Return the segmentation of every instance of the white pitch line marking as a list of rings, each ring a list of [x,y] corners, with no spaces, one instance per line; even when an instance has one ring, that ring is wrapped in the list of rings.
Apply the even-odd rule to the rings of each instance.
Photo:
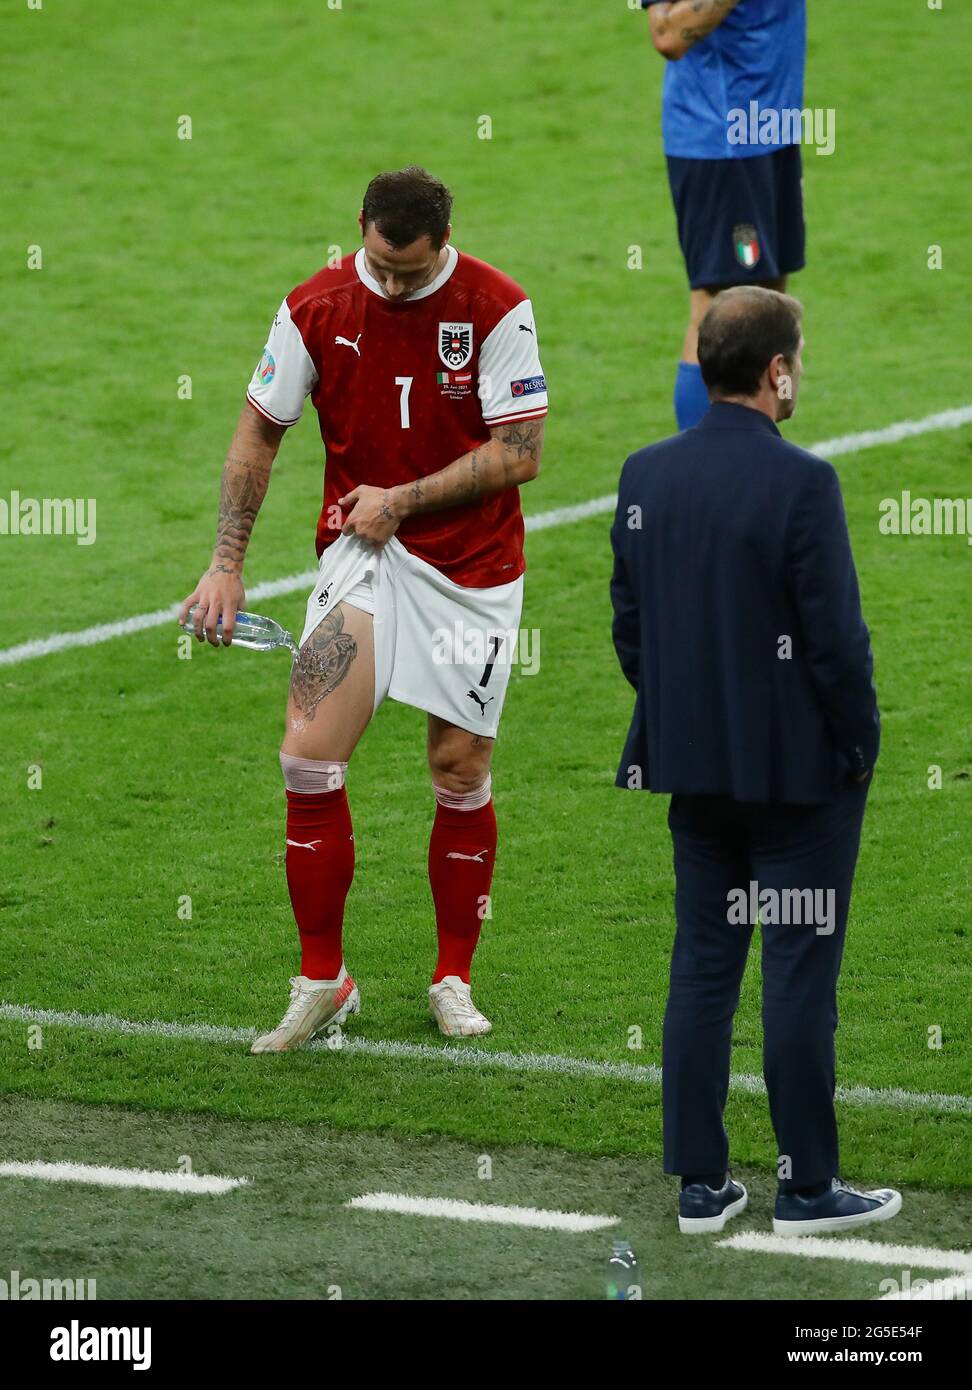
[[[339,1049],[333,1047],[333,1040],[315,1040],[310,1049],[375,1058],[446,1062],[456,1066],[500,1068],[515,1072],[565,1075],[655,1085],[661,1084],[660,1066],[606,1061],[553,1054],[518,1053],[449,1045],[440,1046],[380,1040],[355,1039],[345,1036]],[[107,1014],[89,1015],[74,1011],[47,1010],[0,1001],[0,1020],[86,1029],[92,1031],[215,1044],[245,1045],[258,1035],[255,1029],[221,1025],[129,1020]],[[846,1104],[866,1107],[930,1111],[934,1113],[972,1114],[972,1098],[955,1094],[911,1092],[897,1088],[882,1089],[860,1086],[837,1086],[836,1099]],[[730,1090],[765,1095],[765,1083],[757,1075],[734,1073],[730,1079]]]
[[[579,1233],[587,1233],[608,1228],[618,1224],[618,1217],[524,1207],[485,1204],[447,1198],[417,1197],[399,1193],[373,1192],[350,1200],[343,1205],[354,1209],[492,1224]]]
[[[0,666],[7,666],[74,648],[90,646],[164,625],[176,619],[180,605],[174,603],[160,609],[83,629],[31,640],[0,651]],[[955,429],[972,422],[972,405],[935,413],[917,420],[905,420],[883,428],[840,436],[808,446],[810,451],[831,458],[940,430]],[[616,494],[608,494],[582,503],[553,509],[525,517],[526,532],[539,531],[585,519],[612,511],[616,504]],[[318,578],[317,569],[257,584],[248,590],[248,603],[310,589]]]
[[[24,661],[78,647],[97,645],[117,637],[128,636],[176,621],[181,604],[174,603],[162,608],[117,621],[100,624],[78,631],[56,634],[45,638],[33,639],[17,646],[0,650],[0,666],[17,664]],[[248,602],[285,595],[303,589],[310,589],[319,577],[316,569],[255,585],[246,593]]]
[[[940,1269],[953,1274],[972,1271],[972,1252],[892,1244],[860,1239],[813,1236],[794,1237],[746,1231],[717,1242],[717,1246],[753,1253],[764,1253],[906,1268]]]
[[[837,437],[809,446],[810,451],[827,458],[853,453],[869,448],[899,442],[905,439],[936,431],[959,428],[972,422],[972,406],[966,406],[935,413],[917,420],[901,421],[880,429],[860,432]]]
[[[188,1174],[140,1169],[132,1169],[64,1162],[0,1162],[0,1177],[20,1177],[55,1182],[72,1182],[109,1187],[146,1189],[193,1194],[221,1194],[248,1184],[248,1178],[229,1178],[216,1175]]]

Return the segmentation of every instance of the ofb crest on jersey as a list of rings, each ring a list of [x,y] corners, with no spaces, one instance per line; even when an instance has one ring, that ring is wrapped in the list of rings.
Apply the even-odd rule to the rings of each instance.
[[[473,326],[471,322],[439,322],[439,356],[444,365],[454,370],[464,367],[471,360],[473,349]]]

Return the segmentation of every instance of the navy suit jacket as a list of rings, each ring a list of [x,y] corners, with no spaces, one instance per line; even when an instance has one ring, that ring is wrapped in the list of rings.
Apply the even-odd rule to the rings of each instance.
[[[638,695],[616,782],[657,792],[723,795],[742,801],[812,804],[833,801],[850,775],[873,766],[878,754],[880,728],[869,636],[863,617],[838,478],[831,464],[787,442],[765,414],[743,406],[716,402],[696,427],[629,456],[623,468],[613,529],[613,637],[622,669]]]

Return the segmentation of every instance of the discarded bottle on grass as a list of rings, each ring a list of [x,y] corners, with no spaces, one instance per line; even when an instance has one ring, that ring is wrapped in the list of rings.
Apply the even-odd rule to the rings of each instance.
[[[625,1240],[614,1240],[612,1247],[612,1253],[607,1263],[606,1278],[606,1297],[610,1300],[640,1300],[642,1296],[639,1266],[634,1252],[629,1242]]]
[[[283,646],[296,658],[299,650],[293,635],[270,617],[238,610],[232,640],[232,645],[265,652]],[[194,634],[194,617],[199,607],[195,604],[189,611],[183,627],[186,632]],[[222,618],[217,623],[218,630],[222,628]]]

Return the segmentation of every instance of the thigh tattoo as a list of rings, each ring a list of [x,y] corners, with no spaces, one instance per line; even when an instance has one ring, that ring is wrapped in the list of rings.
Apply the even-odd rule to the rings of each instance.
[[[320,702],[340,685],[347,675],[357,654],[357,642],[352,635],[344,631],[344,616],[340,605],[324,619],[300,650],[291,678],[291,695],[295,705],[308,720],[312,720]]]

